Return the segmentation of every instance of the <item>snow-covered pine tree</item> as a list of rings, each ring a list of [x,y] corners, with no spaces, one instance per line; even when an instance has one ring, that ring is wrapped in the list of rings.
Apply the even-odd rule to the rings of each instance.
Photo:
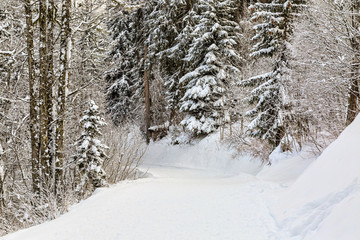
[[[165,83],[169,77],[176,69],[176,63],[164,57],[163,51],[171,47],[175,39],[179,32],[179,27],[181,23],[181,17],[183,14],[185,4],[183,0],[161,0],[159,1],[148,1],[144,7],[145,18],[144,25],[144,32],[148,33],[144,43],[148,50],[147,59],[145,63],[145,67],[148,71],[151,96],[151,124],[160,125],[169,120],[169,115],[167,109],[169,109],[168,104],[164,96]]]
[[[251,20],[256,23],[254,27],[255,35],[252,39],[255,43],[253,47],[250,56],[256,59],[264,57],[274,57],[274,62],[271,71],[240,82],[242,86],[253,87],[248,100],[250,104],[257,104],[254,108],[245,114],[252,120],[248,128],[248,134],[253,137],[265,139],[274,147],[278,146],[286,131],[286,119],[289,117],[286,111],[291,106],[286,91],[286,83],[288,76],[287,72],[288,68],[288,35],[291,34],[291,21],[295,14],[301,7],[301,1],[285,0],[274,0],[271,2],[258,2],[248,7],[252,13]]]
[[[181,14],[181,6],[183,5],[182,0],[160,0],[156,1],[149,1],[144,8],[146,11],[146,19],[144,25],[145,30],[149,32],[146,39],[145,43],[148,47],[148,59],[153,63],[160,59],[158,53],[165,49],[169,48],[174,40],[178,34],[178,19]]]
[[[115,18],[110,22],[110,31],[112,32],[114,41],[111,56],[115,61],[116,65],[111,71],[107,72],[106,79],[108,82],[107,97],[108,103],[108,108],[114,122],[118,124],[130,117],[132,119],[139,119],[142,113],[144,108],[137,103],[142,100],[144,89],[144,72],[146,68],[151,89],[153,87],[154,73],[159,74],[162,79],[168,79],[175,71],[177,67],[176,63],[169,58],[164,57],[164,50],[170,48],[181,29],[183,16],[187,8],[187,3],[183,0],[179,1],[171,0],[161,0],[159,1],[148,1],[136,10],[124,10]],[[157,103],[156,97],[152,96],[152,112],[163,103]],[[145,57],[145,49],[148,50]]]
[[[166,92],[167,108],[170,112],[170,121],[172,122],[180,108],[180,104],[179,104],[181,97],[183,94],[180,84],[180,78],[185,75],[189,67],[183,59],[185,58],[188,51],[189,47],[192,42],[192,34],[196,22],[196,18],[197,14],[191,9],[186,9],[187,13],[181,14],[182,18],[181,24],[179,27],[179,33],[174,40],[171,47],[159,53],[162,63],[161,68],[166,76],[165,81]]]
[[[199,0],[196,4],[197,11],[199,12],[199,20],[192,33],[193,42],[184,60],[189,64],[190,71],[180,78],[180,83],[185,87],[185,92],[180,102],[181,106],[180,110],[186,114],[185,119],[180,123],[195,134],[207,134],[213,131],[220,125],[224,124],[225,116],[229,106],[229,102],[227,98],[227,92],[232,81],[234,81],[240,72],[239,68],[242,59],[237,49],[239,42],[239,33],[240,29],[238,24],[234,19],[236,8],[235,0],[223,0],[219,1],[211,0]]]
[[[143,9],[139,9],[135,10],[126,10],[119,12],[117,16],[111,21],[109,27],[112,34],[113,41],[112,43],[113,47],[110,56],[114,62],[114,67],[106,73],[107,89],[106,93],[107,105],[107,109],[111,117],[113,122],[117,125],[127,120],[133,120],[137,118],[143,108],[139,103],[141,100],[144,84],[143,83],[143,73],[144,69],[143,62],[144,52],[143,45],[144,37],[142,33],[143,29]]]
[[[89,108],[84,111],[84,115],[80,121],[83,131],[80,137],[75,144],[77,150],[77,154],[73,157],[79,170],[80,176],[80,182],[77,189],[80,195],[84,195],[89,189],[101,187],[106,185],[106,174],[102,167],[103,162],[107,157],[105,151],[108,147],[98,138],[102,136],[101,132],[100,127],[105,125],[104,119],[100,117],[100,114],[98,110],[98,107],[92,99],[89,103]]]

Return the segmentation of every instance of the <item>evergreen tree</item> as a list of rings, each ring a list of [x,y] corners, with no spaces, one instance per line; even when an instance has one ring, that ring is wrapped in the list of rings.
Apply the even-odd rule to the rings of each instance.
[[[107,108],[113,122],[117,125],[129,119],[133,120],[136,119],[143,107],[139,106],[139,101],[141,101],[144,86],[143,81],[144,64],[143,63],[144,51],[143,47],[144,37],[142,34],[143,28],[143,9],[136,9],[138,10],[122,11],[110,22],[109,28],[112,33],[113,43],[112,42],[113,48],[110,55],[114,62],[114,67],[106,73],[107,89],[106,93],[107,103]]]
[[[254,29],[256,33],[252,39],[255,43],[250,56],[256,59],[264,57],[274,57],[274,62],[271,71],[251,78],[247,80],[242,81],[241,85],[254,88],[251,92],[248,100],[250,104],[257,104],[254,108],[246,113],[252,120],[248,128],[248,135],[255,137],[265,139],[275,148],[279,144],[286,131],[286,121],[289,117],[286,111],[290,106],[286,92],[286,87],[288,63],[288,51],[287,47],[288,35],[291,34],[291,20],[301,5],[294,1],[290,0],[275,0],[270,3],[257,2],[249,8],[252,13],[252,21],[256,22]]]
[[[113,121],[118,124],[130,116],[131,120],[139,117],[144,108],[138,104],[143,96],[144,88],[144,72],[146,70],[150,85],[152,89],[154,77],[161,77],[164,81],[165,88],[169,90],[167,96],[167,103],[158,103],[154,92],[152,92],[151,100],[152,106],[152,114],[156,111],[156,107],[163,109],[165,104],[172,117],[178,108],[179,94],[178,88],[179,70],[182,66],[185,53],[178,55],[175,53],[170,53],[168,50],[178,43],[177,40],[184,41],[179,34],[186,25],[182,22],[187,18],[188,7],[188,3],[183,0],[178,1],[172,0],[161,0],[159,1],[149,1],[139,8],[135,10],[123,11],[111,21],[110,30],[113,34],[114,43],[111,56],[115,61],[117,66],[107,73],[106,79],[108,83],[107,96],[108,108],[111,114]],[[186,37],[188,40],[186,45],[183,44],[181,51],[188,49],[187,44],[191,44],[190,33]],[[145,49],[148,50],[145,57]]]
[[[181,8],[184,4],[182,0],[160,0],[158,1],[149,1],[144,8],[146,16],[144,23],[144,32],[148,32],[148,34],[145,43],[148,47],[148,57],[151,63],[156,63],[159,59],[159,53],[165,49],[168,49],[178,34],[178,22],[181,15]]]
[[[183,59],[185,58],[188,51],[189,47],[192,42],[192,37],[191,33],[193,32],[196,21],[197,14],[192,9],[185,13],[183,18],[181,22],[182,24],[179,28],[179,33],[174,40],[171,47],[159,53],[163,62],[162,69],[165,73],[166,77],[165,78],[166,95],[167,105],[167,109],[170,110],[170,120],[172,121],[176,114],[179,110],[180,106],[180,100],[183,93],[181,89],[180,82],[180,78],[185,75],[189,67]]]
[[[170,110],[170,122],[173,117],[173,108],[166,106],[169,104],[163,96],[165,92],[160,92],[157,90],[166,88],[165,83],[169,77],[175,70],[177,66],[177,62],[175,62],[165,56],[164,51],[172,46],[175,38],[178,36],[180,27],[182,20],[181,18],[185,9],[185,3],[181,0],[161,0],[159,1],[150,1],[144,6],[145,13],[144,32],[148,33],[147,37],[144,43],[148,50],[145,67],[148,72],[149,81],[151,96],[151,124],[160,125],[169,120],[169,115],[167,110]]]
[[[231,83],[235,80],[240,71],[241,57],[237,49],[239,42],[239,33],[240,29],[238,23],[234,21],[232,14],[235,10],[235,1],[229,0],[216,1],[212,0],[199,0],[196,6],[199,13],[199,20],[192,33],[193,41],[185,59],[189,67],[190,71],[180,78],[180,82],[185,89],[184,95],[181,99],[181,106],[180,110],[186,114],[185,119],[180,123],[196,134],[206,134],[211,132],[224,123],[225,114],[229,107],[229,101],[227,96],[227,92]]]
[[[83,194],[91,187],[96,188],[101,187],[106,185],[106,176],[105,172],[102,168],[102,164],[107,158],[105,151],[108,147],[104,144],[103,144],[99,138],[102,136],[100,129],[100,127],[106,124],[103,119],[99,116],[98,106],[91,100],[89,104],[89,109],[84,111],[84,115],[80,121],[83,131],[80,137],[75,144],[77,148],[77,153],[74,157],[80,172],[80,183],[78,187],[78,191]]]

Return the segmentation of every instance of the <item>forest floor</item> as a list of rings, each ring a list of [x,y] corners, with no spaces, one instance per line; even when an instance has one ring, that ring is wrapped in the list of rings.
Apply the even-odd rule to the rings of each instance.
[[[360,147],[360,117],[316,160],[307,153],[285,153],[275,150],[270,157],[274,163],[270,166],[265,166],[246,156],[236,156],[232,150],[218,143],[218,136],[213,135],[195,144],[172,146],[167,139],[150,145],[141,169],[148,172],[149,177],[131,181],[125,181],[108,188],[99,189],[88,199],[72,207],[69,212],[52,221],[5,236],[0,240],[181,240],[231,240],[330,240],[335,239],[358,240],[360,235],[358,224],[360,220]]]

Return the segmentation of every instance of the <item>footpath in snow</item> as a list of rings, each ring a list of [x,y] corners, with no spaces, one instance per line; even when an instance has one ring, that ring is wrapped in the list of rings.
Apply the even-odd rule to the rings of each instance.
[[[110,188],[97,191],[93,196],[77,205],[68,213],[55,220],[4,237],[3,240],[71,240],[130,240],[159,239],[166,240],[187,239],[202,240],[221,239],[276,240],[277,228],[262,195],[273,189],[277,191],[280,187],[276,184],[263,182],[254,176],[262,168],[258,162],[252,162],[247,159],[243,161],[233,162],[228,149],[221,150],[214,141],[218,138],[214,136],[195,146],[177,146],[173,147],[164,142],[150,146],[143,169],[148,171],[152,177],[133,181],[124,182]]]
[[[73,207],[71,211],[55,220],[5,236],[0,240],[152,240],[156,239],[167,240],[209,240],[213,239],[256,240],[360,240],[360,116],[351,124],[334,143],[329,146],[317,160],[313,160],[305,153],[281,153],[277,149],[271,156],[273,162],[272,166],[263,166],[245,156],[234,157],[234,152],[218,143],[217,136],[213,135],[204,139],[197,144],[171,146],[166,140],[150,145],[142,169],[147,170],[151,177],[132,181],[122,182],[108,189],[97,190],[93,196]]]

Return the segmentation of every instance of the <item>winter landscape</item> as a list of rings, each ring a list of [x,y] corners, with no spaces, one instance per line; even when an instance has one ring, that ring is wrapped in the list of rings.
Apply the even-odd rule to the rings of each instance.
[[[335,1],[329,0],[75,0],[2,0],[0,4],[0,240],[151,240],[360,240],[360,235],[360,79],[360,2],[356,0]]]

